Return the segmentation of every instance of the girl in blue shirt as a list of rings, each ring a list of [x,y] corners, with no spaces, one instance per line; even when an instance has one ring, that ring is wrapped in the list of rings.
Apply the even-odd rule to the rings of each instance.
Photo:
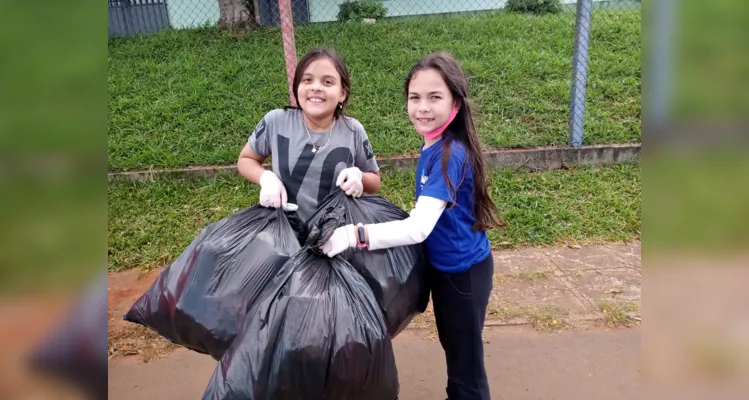
[[[373,250],[424,242],[430,264],[429,281],[439,338],[446,356],[448,380],[446,389],[449,399],[489,399],[490,395],[484,364],[482,333],[488,302],[493,284],[493,259],[486,229],[506,225],[488,194],[487,177],[481,145],[474,125],[466,76],[459,65],[448,53],[438,52],[426,56],[412,68],[405,82],[409,117],[415,128],[424,138],[416,173],[416,204],[408,219],[379,224],[351,225],[338,228],[322,249],[330,258],[353,246]]]

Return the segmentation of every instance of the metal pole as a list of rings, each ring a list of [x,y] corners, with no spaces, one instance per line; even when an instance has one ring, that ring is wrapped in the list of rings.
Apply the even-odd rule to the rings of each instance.
[[[283,43],[287,76],[288,87],[291,106],[296,106],[293,91],[293,79],[297,63],[294,27],[291,4],[289,0],[278,0]]]
[[[650,22],[652,29],[650,60],[651,70],[648,87],[653,88],[645,92],[650,95],[645,108],[647,120],[660,124],[668,122],[670,112],[671,84],[671,75],[672,53],[673,17],[674,5],[672,0],[661,0],[654,3],[653,18]]]
[[[570,145],[574,148],[582,147],[583,137],[584,111],[585,106],[587,75],[588,71],[588,56],[590,32],[590,26],[592,14],[592,4],[593,0],[578,0],[577,5],[573,63],[569,121],[569,139]]]

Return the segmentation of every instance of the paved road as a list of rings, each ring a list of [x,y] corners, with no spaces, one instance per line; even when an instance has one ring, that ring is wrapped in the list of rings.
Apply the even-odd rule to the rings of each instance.
[[[640,333],[637,329],[573,331],[556,334],[537,333],[525,328],[491,328],[486,333],[487,366],[493,399],[564,400],[594,399],[598,400],[631,399],[640,398],[640,376],[638,368],[640,356]],[[181,349],[158,361],[146,364],[139,363],[133,359],[115,359],[109,363],[109,400],[154,399],[200,399],[216,364],[211,358]],[[444,399],[444,361],[439,342],[425,338],[422,331],[405,331],[394,342],[401,386],[401,400]]]

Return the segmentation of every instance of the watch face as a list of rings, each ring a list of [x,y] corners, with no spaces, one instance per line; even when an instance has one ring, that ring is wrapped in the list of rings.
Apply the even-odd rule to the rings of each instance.
[[[363,227],[359,227],[358,230],[358,240],[361,244],[365,243],[364,236],[364,229]]]

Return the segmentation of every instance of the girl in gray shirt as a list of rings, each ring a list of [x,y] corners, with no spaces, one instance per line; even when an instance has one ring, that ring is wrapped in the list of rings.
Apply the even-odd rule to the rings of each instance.
[[[319,204],[335,187],[339,187],[351,196],[361,196],[363,192],[376,193],[381,186],[379,169],[368,137],[362,125],[356,120],[345,115],[345,107],[350,95],[350,77],[343,61],[333,50],[318,48],[308,52],[298,63],[293,83],[293,92],[297,106],[268,112],[257,125],[239,156],[238,167],[240,174],[250,181],[261,186],[259,201],[265,207],[283,208],[287,203],[297,204],[299,217],[306,221],[314,212]],[[270,156],[273,170],[265,170],[262,164]]]

